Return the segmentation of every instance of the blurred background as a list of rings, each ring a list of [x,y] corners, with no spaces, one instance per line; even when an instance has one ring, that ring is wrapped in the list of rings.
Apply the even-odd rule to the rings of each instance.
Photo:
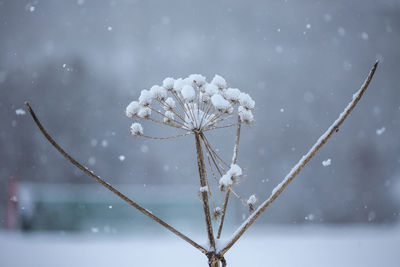
[[[303,170],[289,187],[258,220],[247,241],[247,249],[255,244],[284,255],[289,242],[295,251],[298,243],[303,249],[316,248],[320,257],[311,259],[299,252],[297,265],[359,266],[362,257],[364,266],[376,266],[379,260],[385,260],[386,266],[396,266],[400,258],[392,249],[400,244],[400,86],[398,80],[400,65],[400,0],[307,1],[141,1],[129,0],[17,1],[8,0],[0,2],[0,253],[1,266],[24,266],[24,260],[40,262],[40,252],[48,250],[55,241],[64,252],[86,248],[86,255],[116,247],[132,256],[119,258],[119,266],[131,266],[135,255],[129,254],[132,247],[146,251],[146,242],[156,251],[164,251],[164,245],[188,249],[189,256],[197,253],[98,185],[64,159],[43,137],[24,108],[24,101],[28,100],[49,132],[72,156],[132,198],[175,226],[200,239],[205,239],[201,203],[197,194],[199,185],[193,137],[161,141],[132,138],[128,132],[132,121],[124,115],[125,108],[142,90],[161,83],[165,77],[185,77],[192,73],[201,73],[211,80],[215,74],[223,75],[229,85],[249,93],[256,101],[255,124],[243,128],[238,162],[246,175],[236,190],[245,198],[255,193],[262,202],[292,167],[337,117],[361,85],[376,59],[380,60],[380,66],[365,96],[340,129]],[[224,159],[230,160],[235,131],[223,129],[209,133],[210,141]],[[227,224],[223,234],[226,239],[248,214],[248,208],[235,199],[229,204]],[[250,256],[232,259],[232,267],[251,257],[254,266],[291,266],[294,262],[276,262],[269,258]],[[169,128],[145,124],[145,131],[154,136],[171,136]],[[343,262],[328,261],[325,253],[335,245],[341,248]],[[77,256],[64,259],[66,266],[90,266]],[[15,254],[22,249],[29,250],[33,257],[16,259]],[[170,255],[159,253],[163,263],[173,262]],[[97,266],[107,263],[104,252]],[[55,252],[54,261],[65,256]],[[321,163],[329,159],[332,164],[325,166]],[[244,250],[237,249],[232,257]]]

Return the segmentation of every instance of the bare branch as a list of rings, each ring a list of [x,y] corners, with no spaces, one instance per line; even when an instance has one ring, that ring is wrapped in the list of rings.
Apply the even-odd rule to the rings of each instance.
[[[339,127],[344,121],[357,104],[366,90],[375,73],[379,62],[377,61],[374,65],[359,91],[354,94],[352,100],[343,111],[338,118],[318,140],[308,152],[307,154],[302,157],[299,161],[286,176],[283,180],[272,192],[269,198],[260,205],[243,223],[235,232],[231,239],[227,243],[217,254],[223,255],[230,249],[243,234],[267,208],[284,190],[310,160],[318,151],[339,128]]]
[[[73,158],[59,146],[56,142],[47,132],[42,125],[28,102],[24,102],[30,114],[42,133],[51,144],[67,159],[74,165],[88,175],[94,179],[99,183],[105,187],[127,203],[141,212],[151,219],[167,229],[190,244],[205,254],[208,253],[206,249],[167,223],[154,215],[149,211],[130,199],[101,178],[85,167]]]

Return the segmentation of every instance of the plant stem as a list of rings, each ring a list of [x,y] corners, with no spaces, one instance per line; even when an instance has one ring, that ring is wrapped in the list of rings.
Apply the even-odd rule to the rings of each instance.
[[[219,239],[220,238],[223,226],[227,208],[228,203],[229,199],[231,186],[228,186],[225,197],[221,219],[217,234],[217,239]],[[238,118],[236,134],[235,142],[232,160],[232,164],[236,164],[237,161],[239,144],[240,137],[241,123],[239,115]]]
[[[197,160],[199,172],[200,182],[200,186],[203,187],[207,186],[206,181],[206,170],[204,161],[204,157],[200,137],[201,133],[197,132],[195,132],[195,138],[196,148]],[[214,238],[211,218],[208,200],[208,192],[206,191],[201,193],[205,218],[208,237],[211,249],[215,251],[215,242]]]

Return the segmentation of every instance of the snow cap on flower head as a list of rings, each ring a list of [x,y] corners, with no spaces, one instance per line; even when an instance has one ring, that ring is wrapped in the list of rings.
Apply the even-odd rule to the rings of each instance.
[[[140,108],[139,102],[135,101],[133,101],[127,106],[126,111],[126,116],[129,117],[134,117],[138,112]]]
[[[136,122],[132,124],[130,128],[132,135],[137,136],[143,135],[143,129],[140,123],[136,123]]]
[[[215,75],[211,82],[213,84],[217,86],[221,89],[225,89],[227,86],[227,84],[225,80],[222,76],[218,75]]]
[[[175,80],[173,78],[169,77],[168,77],[164,79],[163,82],[163,87],[167,90],[169,91],[173,89]]]

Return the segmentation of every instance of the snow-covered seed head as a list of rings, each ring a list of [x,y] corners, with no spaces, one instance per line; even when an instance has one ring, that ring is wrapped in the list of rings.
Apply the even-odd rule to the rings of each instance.
[[[191,85],[184,85],[182,88],[181,93],[185,102],[192,102],[194,101],[196,96],[196,92],[195,91]]]
[[[140,108],[140,106],[139,102],[135,101],[133,101],[127,106],[126,111],[126,116],[131,118],[135,116],[138,112]]]
[[[165,112],[165,116],[163,120],[165,122],[170,122],[174,120],[174,113],[168,110]]]
[[[163,80],[162,86],[156,85],[152,86],[149,90],[142,90],[137,100],[130,103],[127,107],[125,112],[128,117],[138,118],[165,125],[188,132],[201,132],[221,128],[235,126],[239,117],[241,122],[248,123],[252,122],[254,118],[251,110],[254,108],[255,103],[248,94],[242,93],[239,89],[233,88],[227,88],[227,83],[223,77],[216,75],[210,83],[204,76],[197,74],[192,74],[185,78],[180,78],[174,79],[169,77]],[[236,119],[233,117],[234,113],[236,113]]]
[[[224,97],[228,100],[234,103],[238,103],[240,94],[241,94],[240,90],[235,88],[229,88],[224,91]]]
[[[226,100],[222,95],[218,94],[214,94],[211,98],[211,101],[214,107],[220,112],[225,112],[229,109],[230,105],[229,101]]]
[[[152,93],[148,90],[142,90],[138,100],[139,100],[139,104],[143,106],[145,106],[151,104],[153,98]]]
[[[232,164],[230,168],[227,173],[227,174],[231,176],[231,179],[234,184],[238,183],[242,175],[242,171],[241,167],[240,167],[236,164]]]
[[[140,107],[137,113],[137,116],[140,118],[146,118],[150,117],[151,113],[151,109],[150,108],[146,106],[141,106],[143,107]]]
[[[132,124],[130,128],[131,134],[135,136],[139,136],[143,135],[143,128],[141,124],[136,122]]]
[[[246,202],[249,207],[249,211],[250,213],[254,211],[255,205],[257,201],[257,199],[255,195],[254,194],[252,195],[248,198],[247,202]]]
[[[239,101],[240,105],[247,109],[253,109],[255,105],[255,102],[248,94],[244,93],[240,93],[239,97]]]
[[[218,75],[215,75],[211,82],[211,83],[215,85],[220,89],[225,89],[227,86],[227,84],[225,80],[222,76]]]
[[[221,191],[225,191],[227,188],[233,184],[232,176],[228,173],[225,174],[220,178],[219,183],[220,189]]]
[[[202,87],[206,82],[206,78],[203,76],[199,74],[193,74],[189,75],[188,79],[192,82],[193,86],[196,85],[199,87]]]
[[[185,84],[184,80],[181,78],[179,78],[174,81],[173,90],[176,93],[180,93],[182,89],[182,88]]]
[[[164,79],[163,82],[163,86],[166,90],[171,91],[173,89],[175,80],[172,78],[170,77],[168,77]]]
[[[157,85],[153,85],[155,86],[151,87],[150,92],[153,98],[161,101],[166,99],[167,97],[167,90],[163,87]]]
[[[209,96],[211,96],[215,94],[219,93],[218,87],[216,85],[212,84],[206,84],[205,89],[205,93]]]
[[[164,110],[173,110],[175,107],[175,101],[170,97],[168,97],[165,101],[165,105],[163,106]]]
[[[249,124],[254,121],[254,117],[251,110],[247,109],[242,106],[239,106],[238,109],[238,114],[240,118],[241,122],[248,124]]]
[[[220,189],[221,191],[225,191],[227,188],[228,187],[239,182],[239,179],[242,175],[242,169],[236,164],[232,164],[229,170],[220,178],[219,183]]]

